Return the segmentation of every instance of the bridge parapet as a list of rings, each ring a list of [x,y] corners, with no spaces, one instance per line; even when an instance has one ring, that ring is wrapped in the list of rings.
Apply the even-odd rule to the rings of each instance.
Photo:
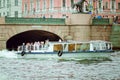
[[[103,18],[99,19],[96,18],[92,19],[92,25],[110,25],[111,23],[110,24],[110,19],[108,18]]]
[[[63,18],[21,18],[9,17],[5,17],[5,24],[39,24],[43,25],[41,24],[46,25],[64,25],[65,23],[65,19]]]

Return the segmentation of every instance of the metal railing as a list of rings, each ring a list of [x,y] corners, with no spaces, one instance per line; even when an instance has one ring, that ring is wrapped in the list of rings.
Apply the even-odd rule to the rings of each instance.
[[[65,23],[65,19],[63,18],[21,18],[9,17],[5,17],[5,23],[8,24],[43,24],[50,25],[48,24],[53,25],[64,25]]]
[[[110,25],[110,20],[107,18],[103,18],[99,19],[96,18],[92,19],[92,25]]]

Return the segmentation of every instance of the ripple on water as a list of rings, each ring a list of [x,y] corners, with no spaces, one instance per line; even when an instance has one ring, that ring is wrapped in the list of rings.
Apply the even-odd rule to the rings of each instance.
[[[119,70],[120,66],[120,59],[117,58],[117,61],[115,56],[114,55],[114,61],[101,62],[97,64],[93,64],[87,65],[79,63],[79,64],[75,61],[63,61],[61,62],[57,60],[47,60],[29,59],[20,59],[4,58],[0,58],[0,80],[49,80],[47,79],[52,80],[89,80],[87,79],[92,80],[113,80],[117,79],[119,80],[120,72]]]

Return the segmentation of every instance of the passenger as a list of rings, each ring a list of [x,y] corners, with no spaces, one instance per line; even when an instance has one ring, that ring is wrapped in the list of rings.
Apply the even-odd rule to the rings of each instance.
[[[31,44],[30,42],[31,50],[34,50],[34,46],[32,42]]]
[[[41,50],[42,46],[41,42],[38,43],[40,43],[39,46],[39,50]]]
[[[21,46],[18,46],[17,51],[21,51]]]
[[[25,43],[23,43],[22,46],[22,51],[25,51],[26,49]]]
[[[28,44],[26,42],[25,48],[26,46],[25,50],[28,51]]]
[[[34,45],[34,50],[37,50],[37,45],[36,47],[37,43],[35,40],[33,47]]]
[[[26,49],[27,51],[31,51],[31,48],[30,43],[27,43],[26,45]]]
[[[37,50],[40,50],[39,46],[40,46],[39,40],[36,44]]]
[[[46,40],[44,46],[44,47],[46,50],[49,46],[49,40]]]
[[[59,42],[62,42],[61,38],[60,40],[59,38]]]
[[[45,42],[41,41],[41,49],[45,48],[44,47],[44,43]]]

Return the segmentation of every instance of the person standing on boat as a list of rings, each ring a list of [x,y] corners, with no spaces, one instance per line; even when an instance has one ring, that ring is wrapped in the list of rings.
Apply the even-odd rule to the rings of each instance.
[[[32,42],[30,44],[31,48],[30,46],[31,50],[34,50],[34,46]]]
[[[26,47],[24,42],[22,45],[22,51],[25,51]]]
[[[18,46],[17,51],[21,51],[22,50],[22,46]]]
[[[21,56],[24,56],[26,50],[26,46],[24,42],[22,45],[22,49]]]
[[[41,41],[41,49],[45,48],[44,47],[44,41]]]
[[[35,40],[34,45],[34,50],[37,50],[37,42]]]
[[[46,50],[49,46],[49,40],[46,40],[44,46],[44,47]]]
[[[40,46],[39,40],[36,44],[37,50],[40,50],[39,46]]]
[[[31,46],[29,42],[26,44],[26,49],[27,51],[31,51]]]

